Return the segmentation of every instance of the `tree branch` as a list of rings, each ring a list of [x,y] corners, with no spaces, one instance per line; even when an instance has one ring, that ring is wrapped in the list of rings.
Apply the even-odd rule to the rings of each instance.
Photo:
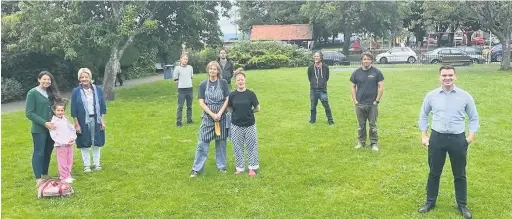
[[[128,38],[121,48],[119,48],[119,50],[117,52],[117,56],[120,57],[121,57],[124,52],[124,51],[133,41],[135,35],[129,37]]]

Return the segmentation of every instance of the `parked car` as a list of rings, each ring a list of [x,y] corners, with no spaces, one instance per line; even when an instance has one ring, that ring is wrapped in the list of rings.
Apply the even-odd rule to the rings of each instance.
[[[383,64],[388,63],[414,63],[416,62],[418,58],[416,54],[413,50],[408,47],[394,47],[387,51],[376,56],[376,61]]]
[[[485,61],[484,57],[480,54],[469,54],[457,48],[446,47],[444,48],[438,48],[430,51],[423,55],[422,55],[420,59],[422,63],[427,63],[436,64],[441,62],[443,56],[469,56],[471,60],[475,63],[484,63]]]
[[[471,41],[472,44],[475,45],[485,45],[486,43],[485,39],[483,37],[477,36],[478,37],[473,37],[473,39]]]
[[[491,49],[491,61],[494,62],[501,62],[503,59],[503,45],[501,44],[499,44],[495,46]],[[511,56],[509,57],[512,57],[512,49],[511,52]],[[511,47],[512,45],[512,44],[510,45]]]
[[[431,37],[427,39],[425,36],[423,40],[424,46],[432,46],[437,45],[437,41],[436,39]]]
[[[492,45],[496,45],[500,43],[500,40],[496,37],[493,35],[490,40]]]
[[[330,66],[335,65],[350,65],[350,63],[347,58],[344,54],[338,51],[322,51],[323,55],[323,62]]]
[[[475,47],[465,46],[463,47],[457,47],[457,49],[459,49],[467,53],[467,54],[474,55],[482,55],[482,49],[479,47]]]

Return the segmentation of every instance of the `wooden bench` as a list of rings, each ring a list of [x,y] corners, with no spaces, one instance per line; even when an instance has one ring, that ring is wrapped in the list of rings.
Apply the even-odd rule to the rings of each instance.
[[[443,56],[441,62],[442,64],[461,65],[469,65],[473,64],[471,57],[462,55],[457,55],[459,56]]]

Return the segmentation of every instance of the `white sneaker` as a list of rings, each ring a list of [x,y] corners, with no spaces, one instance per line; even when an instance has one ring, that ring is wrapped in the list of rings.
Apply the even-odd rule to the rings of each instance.
[[[360,143],[359,143],[353,148],[356,149],[360,149],[364,146]]]
[[[372,145],[372,150],[376,152],[380,151],[379,150],[378,146],[376,145]]]
[[[102,170],[102,166],[101,165],[97,165],[97,167],[95,164],[94,169],[98,171],[98,170]]]
[[[89,166],[85,166],[87,167],[84,167],[84,172],[86,173],[90,173],[91,172],[91,168]]]

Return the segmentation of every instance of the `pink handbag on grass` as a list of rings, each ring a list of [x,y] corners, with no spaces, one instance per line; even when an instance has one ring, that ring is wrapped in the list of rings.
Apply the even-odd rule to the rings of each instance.
[[[70,184],[56,179],[49,179],[45,181],[38,187],[38,198],[53,197],[66,196],[70,196],[73,192],[73,190]]]

